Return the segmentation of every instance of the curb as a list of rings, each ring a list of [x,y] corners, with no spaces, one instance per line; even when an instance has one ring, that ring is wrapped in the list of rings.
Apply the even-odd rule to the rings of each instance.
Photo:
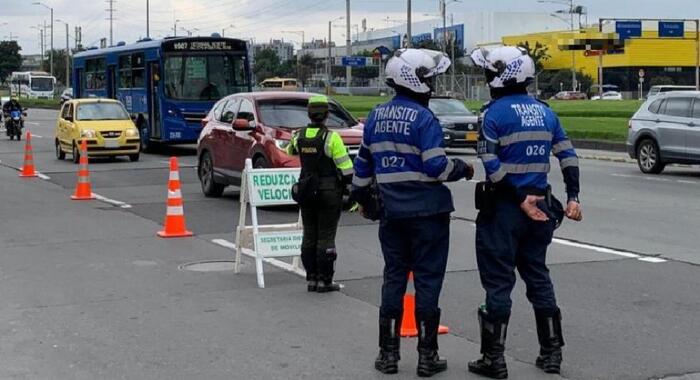
[[[635,164],[638,162],[637,161],[629,158],[621,157],[616,157],[600,155],[583,155],[579,154],[578,156],[580,159],[584,159],[604,161],[612,162],[625,163]]]
[[[602,140],[573,139],[571,139],[572,143],[574,144],[575,148],[584,149],[599,150],[616,152],[621,153],[627,153],[626,143],[622,142],[614,142]]]

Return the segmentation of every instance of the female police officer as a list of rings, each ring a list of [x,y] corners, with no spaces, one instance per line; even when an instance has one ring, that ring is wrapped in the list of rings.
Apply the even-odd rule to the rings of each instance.
[[[486,302],[478,311],[481,333],[481,346],[482,358],[468,364],[469,371],[497,379],[508,378],[504,354],[506,332],[511,309],[510,294],[515,283],[516,267],[527,286],[527,296],[535,311],[540,353],[535,364],[548,373],[559,373],[564,342],[561,329],[561,314],[555,299],[553,287],[545,261],[547,248],[551,241],[554,230],[565,214],[570,219],[580,221],[582,216],[578,198],[579,190],[579,172],[577,156],[557,117],[546,105],[527,95],[527,87],[534,79],[535,69],[533,60],[520,48],[506,46],[490,50],[476,49],[471,56],[476,65],[484,68],[493,101],[486,106],[478,146],[479,156],[483,163],[488,181],[477,185],[477,207],[480,211],[477,219],[476,248],[477,260],[482,284],[486,292]],[[568,198],[566,212],[551,194],[547,180],[550,152],[559,159]]]
[[[300,202],[303,226],[303,237],[301,258],[307,274],[307,290],[311,292],[316,291],[321,293],[340,290],[339,285],[333,282],[334,266],[337,256],[335,244],[335,237],[341,213],[343,189],[352,180],[353,166],[343,141],[337,133],[328,129],[325,124],[329,114],[329,102],[327,96],[317,95],[310,98],[308,102],[308,114],[312,124],[295,133],[287,149],[288,154],[299,154],[301,162],[300,183],[306,183],[302,196],[304,200]]]

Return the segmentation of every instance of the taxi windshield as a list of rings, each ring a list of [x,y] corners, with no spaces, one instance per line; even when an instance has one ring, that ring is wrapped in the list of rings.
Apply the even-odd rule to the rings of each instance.
[[[114,103],[88,103],[86,104],[80,104],[77,109],[76,120],[88,121],[93,120],[126,120],[130,119],[128,114],[120,104]]]

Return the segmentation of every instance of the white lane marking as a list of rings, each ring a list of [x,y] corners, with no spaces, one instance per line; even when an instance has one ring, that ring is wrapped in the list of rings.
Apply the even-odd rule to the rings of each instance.
[[[32,134],[32,138],[43,138],[43,136]]]
[[[643,257],[638,259],[640,261],[648,262],[653,263],[662,263],[668,261],[666,260],[661,258],[653,257]]]
[[[649,181],[664,182],[673,182],[687,184],[700,185],[700,182],[696,181],[684,180],[666,178],[662,178],[649,176],[644,176],[632,175],[617,173],[612,173],[609,175],[616,177],[630,178],[641,179]]]
[[[629,258],[639,258],[642,256],[635,254],[631,253],[608,248],[596,246],[588,244],[576,242],[571,241],[559,238],[554,238],[553,241],[559,244],[579,248],[596,251],[597,252],[611,254]]]
[[[306,276],[306,271],[300,268],[296,268],[292,265],[277,259],[271,258],[262,258],[263,262],[267,263],[281,269],[298,275],[304,277]],[[212,239],[211,242],[218,245],[235,251],[237,247],[235,243],[229,241],[224,239]],[[255,258],[255,255],[253,251],[245,248],[241,250],[243,254],[252,258]]]
[[[652,263],[662,263],[668,260],[659,257],[653,256],[642,255],[620,250],[576,241],[560,238],[553,238],[551,242],[563,245],[587,250],[591,250],[596,252],[610,254],[627,258],[638,259],[636,260]],[[476,227],[476,223],[466,218],[457,217],[456,219],[469,222],[470,226]]]
[[[111,199],[95,193],[93,193],[93,194],[97,200],[116,206],[124,209],[128,209],[132,208],[132,206],[124,202],[123,202],[116,200]]]
[[[39,172],[37,172],[37,177],[43,180],[50,180],[50,177]]]
[[[636,259],[640,261],[652,263],[662,263],[668,261],[662,258],[651,256],[645,256],[624,251],[620,250],[583,243],[568,240],[560,238],[553,238],[553,242],[564,245],[585,249],[592,250],[597,252],[610,254],[624,257],[628,258],[632,258]]]

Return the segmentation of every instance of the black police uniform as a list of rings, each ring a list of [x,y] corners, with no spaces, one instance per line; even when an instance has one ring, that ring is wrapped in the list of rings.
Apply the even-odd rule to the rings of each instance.
[[[326,140],[331,137],[328,128],[316,125],[312,125],[317,131],[314,137],[307,137],[307,128],[302,129],[299,133],[296,140],[296,149],[299,153],[301,162],[301,169],[300,178],[304,178],[315,174],[318,178],[318,190],[314,201],[301,206],[301,211],[303,226],[303,236],[301,258],[307,274],[308,290],[322,292],[338,290],[339,286],[333,283],[334,267],[337,256],[335,239],[342,208],[343,182],[342,177],[333,159],[325,154]]]

